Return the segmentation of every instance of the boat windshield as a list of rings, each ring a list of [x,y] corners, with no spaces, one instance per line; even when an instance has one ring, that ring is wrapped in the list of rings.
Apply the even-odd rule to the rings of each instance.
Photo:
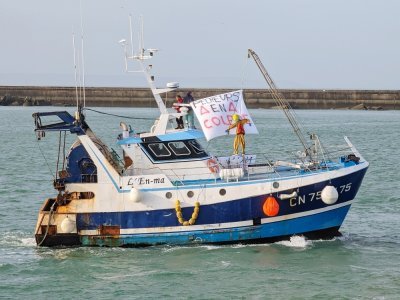
[[[203,158],[209,156],[202,147],[196,140],[188,140],[184,141],[175,141],[161,142],[161,141],[146,143],[142,143],[141,147],[144,151],[150,158],[153,161],[179,160],[186,159],[184,160],[193,159]]]

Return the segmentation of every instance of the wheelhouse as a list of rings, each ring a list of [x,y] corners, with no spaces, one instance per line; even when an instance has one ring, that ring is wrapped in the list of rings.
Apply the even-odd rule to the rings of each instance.
[[[202,160],[210,157],[209,155],[198,142],[194,139],[190,140],[161,141],[153,141],[141,143],[139,146],[149,159],[154,163],[161,163],[178,161],[197,160]]]

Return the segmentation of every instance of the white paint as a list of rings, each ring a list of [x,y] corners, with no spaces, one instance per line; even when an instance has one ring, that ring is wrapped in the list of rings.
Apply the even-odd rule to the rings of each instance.
[[[335,187],[331,185],[327,185],[322,191],[321,194],[321,198],[324,203],[330,205],[335,204],[338,199],[338,193]]]
[[[60,225],[60,230],[61,228],[62,233],[71,233],[76,232],[76,221],[71,219],[68,215],[62,220],[62,221]]]
[[[244,175],[244,173],[243,168],[232,168],[228,169],[221,169],[219,173],[219,176],[223,179],[228,181],[229,180],[237,180],[243,177]]]
[[[297,196],[297,192],[295,191],[290,194],[281,194],[277,197],[279,197],[279,199],[284,200],[296,197]]]
[[[140,191],[136,188],[132,188],[129,194],[129,198],[134,202],[139,202],[141,199],[141,195]]]

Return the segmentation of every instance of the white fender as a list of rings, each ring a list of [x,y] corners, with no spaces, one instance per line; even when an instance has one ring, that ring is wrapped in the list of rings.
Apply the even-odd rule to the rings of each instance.
[[[279,199],[283,200],[290,199],[297,196],[297,192],[295,191],[290,194],[281,194],[277,197],[279,197]]]
[[[321,198],[324,203],[330,205],[336,203],[336,202],[338,198],[338,193],[335,187],[331,185],[327,185],[322,191],[321,194]]]
[[[67,217],[63,219],[60,225],[60,230],[61,228],[62,233],[71,233],[76,232],[76,221],[73,220],[67,216]]]
[[[129,194],[130,200],[132,200],[134,202],[139,202],[141,200],[141,196],[140,191],[136,188],[133,187],[130,192],[130,196]]]

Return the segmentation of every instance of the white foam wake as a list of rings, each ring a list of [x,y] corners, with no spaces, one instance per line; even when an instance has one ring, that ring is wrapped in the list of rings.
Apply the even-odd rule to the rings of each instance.
[[[299,248],[305,248],[311,245],[312,245],[312,241],[308,240],[303,236],[298,236],[297,235],[290,237],[290,240],[288,241],[282,241],[275,243],[281,245],[288,247]]]
[[[5,232],[0,234],[0,242],[2,245],[13,246],[32,247],[36,246],[35,239],[33,238],[31,233],[29,233],[18,231],[14,231],[16,232]]]

